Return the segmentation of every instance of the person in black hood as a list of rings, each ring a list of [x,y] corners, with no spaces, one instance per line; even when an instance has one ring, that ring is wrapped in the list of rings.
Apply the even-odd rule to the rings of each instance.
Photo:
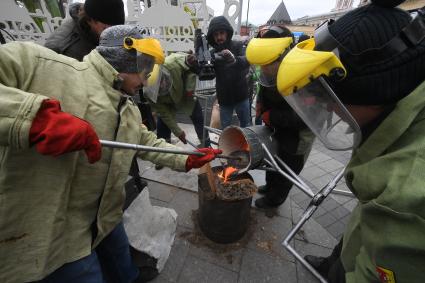
[[[219,16],[212,19],[209,25],[207,36],[208,42],[213,48],[212,52],[217,53],[223,57],[224,62],[215,62],[217,100],[220,106],[220,111],[221,129],[231,125],[233,113],[234,109],[239,119],[241,127],[246,127],[252,125],[251,119],[251,115],[248,91],[248,83],[246,79],[249,69],[249,64],[245,56],[245,48],[244,43],[232,40],[233,32],[233,28],[224,16]]]
[[[92,51],[99,43],[99,37],[103,30],[111,26],[124,24],[125,20],[124,3],[120,0],[86,0],[84,4],[80,3],[75,3],[70,6],[69,11],[71,19],[64,21],[61,26],[54,31],[46,40],[45,47],[53,50],[56,52],[76,59],[82,61],[83,57]]]

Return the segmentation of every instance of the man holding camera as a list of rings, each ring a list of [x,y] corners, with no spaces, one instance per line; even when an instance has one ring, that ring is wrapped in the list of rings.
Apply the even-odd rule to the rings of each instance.
[[[224,63],[218,62],[214,65],[216,76],[216,85],[217,97],[220,108],[220,112],[221,128],[223,129],[231,125],[233,112],[235,110],[239,120],[241,127],[246,127],[251,125],[250,106],[248,92],[248,84],[246,78],[249,68],[249,64],[245,56],[245,47],[242,42],[232,40],[233,29],[227,19],[223,15],[212,19],[209,26],[207,35],[208,43],[214,48],[213,53],[219,53],[223,58]]]

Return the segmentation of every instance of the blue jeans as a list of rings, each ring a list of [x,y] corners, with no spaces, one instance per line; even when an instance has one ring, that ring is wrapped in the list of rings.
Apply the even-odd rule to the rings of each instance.
[[[139,270],[133,263],[131,258],[129,242],[122,222],[120,222],[102,241],[96,249],[102,269],[109,282],[131,283],[139,276]]]
[[[235,110],[240,123],[240,127],[244,128],[252,125],[251,116],[251,109],[248,97],[247,99],[244,100],[240,102],[235,105],[220,105],[220,112],[221,128],[223,129],[231,125],[232,123],[232,119],[234,109]]]
[[[139,276],[139,269],[133,264],[130,255],[129,242],[121,221],[112,231],[99,245],[91,254],[81,259],[66,264],[59,268],[38,283],[102,283],[106,282],[104,278],[107,278],[109,282],[131,283]],[[101,272],[103,271],[106,276]]]
[[[97,254],[94,250],[91,254],[81,259],[65,264],[43,279],[36,282],[41,283],[71,283],[75,282],[84,283],[104,283],[102,272],[98,258]]]

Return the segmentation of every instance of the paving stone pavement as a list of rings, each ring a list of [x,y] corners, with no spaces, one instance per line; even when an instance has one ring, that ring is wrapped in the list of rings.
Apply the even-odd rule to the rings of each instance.
[[[167,169],[155,170],[151,163],[139,160],[142,176],[149,180],[149,190],[152,204],[175,209],[178,214],[178,225],[175,242],[165,268],[153,282],[301,282],[318,282],[280,243],[299,219],[310,202],[310,198],[294,186],[286,202],[277,209],[273,216],[253,207],[251,211],[251,224],[248,232],[242,240],[228,245],[216,244],[205,237],[199,230],[195,215],[198,207],[197,184],[197,170],[186,174],[177,173]],[[308,222],[303,227],[291,244],[301,255],[311,254],[325,256],[329,254],[341,237],[349,220],[350,214],[358,202],[352,197],[343,195],[331,194],[319,207]],[[323,187],[348,163],[351,152],[335,152],[327,150],[320,142],[316,142],[300,176],[316,193]],[[250,172],[258,186],[265,183],[265,171],[253,170]],[[192,125],[181,124],[190,140],[197,142]],[[340,180],[336,189],[348,191],[344,180]],[[254,195],[252,203],[260,196]],[[189,149],[189,145],[178,144]],[[214,165],[220,165],[219,161],[214,161]],[[213,140],[217,140],[217,136],[212,136]]]

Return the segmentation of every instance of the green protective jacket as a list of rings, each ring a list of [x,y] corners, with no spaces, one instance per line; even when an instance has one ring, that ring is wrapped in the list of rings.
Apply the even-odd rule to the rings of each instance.
[[[189,69],[185,62],[186,54],[173,53],[165,58],[164,67],[169,71],[172,78],[172,87],[169,95],[159,96],[156,103],[150,100],[149,101],[154,111],[159,114],[159,115],[164,122],[176,137],[180,136],[183,131],[178,125],[176,119],[176,114],[177,112],[191,115],[194,108],[196,99],[193,95],[196,84],[196,75],[192,72]]]
[[[9,43],[0,47],[0,232],[0,282],[25,282],[39,280],[64,264],[89,255],[94,247],[121,221],[124,195],[123,187],[135,152],[130,150],[103,148],[101,160],[94,164],[89,164],[83,150],[56,157],[42,155],[29,145],[29,129],[42,101],[51,98],[59,100],[63,111],[68,112],[91,123],[101,139],[140,144],[157,147],[174,147],[147,130],[141,123],[139,110],[130,99],[126,100],[118,114],[118,105],[123,95],[112,87],[118,73],[95,49],[80,62],[32,43]],[[160,153],[139,152],[138,157],[181,171],[185,170],[186,156]]]
[[[359,200],[359,204],[354,210],[344,236],[343,247],[341,258],[346,272],[346,283],[359,282],[373,282],[422,283],[425,279],[425,185],[425,83],[423,83],[407,97],[397,103],[396,107],[360,147],[355,151],[347,169],[346,176],[347,184],[352,191]]]

